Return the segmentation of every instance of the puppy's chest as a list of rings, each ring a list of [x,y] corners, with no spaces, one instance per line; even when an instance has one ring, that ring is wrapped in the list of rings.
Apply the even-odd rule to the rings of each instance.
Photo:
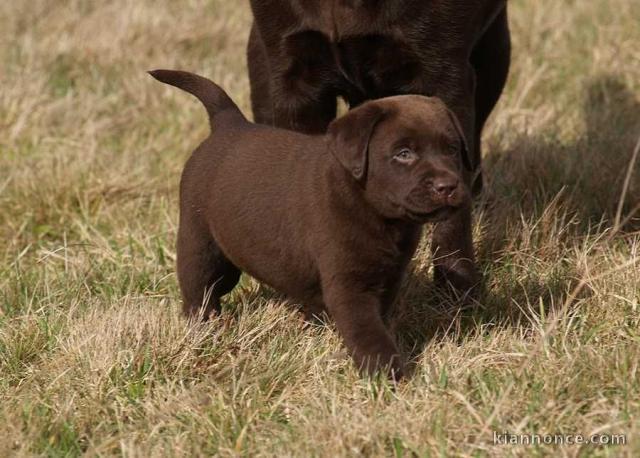
[[[409,230],[388,232],[377,238],[363,239],[356,252],[359,257],[364,273],[373,279],[378,278],[384,285],[389,281],[393,281],[397,277],[401,277],[417,248],[420,238],[421,232],[420,228],[413,228]]]

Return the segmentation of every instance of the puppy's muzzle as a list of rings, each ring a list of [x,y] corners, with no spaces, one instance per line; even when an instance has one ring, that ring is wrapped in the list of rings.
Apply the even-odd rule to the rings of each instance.
[[[459,179],[456,177],[445,177],[443,178],[437,178],[428,184],[431,193],[439,200],[446,202],[452,197],[457,190],[459,186]]]

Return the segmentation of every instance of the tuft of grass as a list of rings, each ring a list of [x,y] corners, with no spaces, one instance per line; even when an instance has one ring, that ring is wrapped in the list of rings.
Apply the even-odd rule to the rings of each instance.
[[[206,117],[196,102],[150,80],[145,70],[161,67],[189,69],[215,79],[249,113],[245,50],[251,19],[248,5],[214,0],[183,2],[133,0],[1,2],[0,7],[0,220],[0,455],[251,456],[636,456],[640,451],[640,383],[637,376],[640,357],[640,160],[632,154],[640,136],[640,13],[634,0],[510,2],[514,60],[508,86],[485,131],[485,193],[476,206],[475,234],[479,265],[485,274],[485,290],[475,307],[461,308],[454,298],[438,295],[433,289],[427,236],[404,285],[393,325],[402,349],[411,359],[413,375],[397,387],[379,379],[362,379],[354,370],[331,324],[305,323],[290,304],[248,278],[226,299],[223,315],[206,325],[190,326],[179,317],[179,294],[174,273],[178,178],[187,155],[207,133]],[[625,434],[626,445],[501,445],[493,442],[494,434]]]

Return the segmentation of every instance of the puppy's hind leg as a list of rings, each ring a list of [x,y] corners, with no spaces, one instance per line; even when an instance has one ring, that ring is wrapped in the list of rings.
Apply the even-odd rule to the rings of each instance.
[[[177,259],[178,278],[183,298],[183,313],[190,318],[199,318],[206,321],[214,311],[220,314],[220,298],[232,290],[239,280],[241,271],[230,262],[224,255],[215,240],[206,232],[187,231],[180,228],[178,236]]]

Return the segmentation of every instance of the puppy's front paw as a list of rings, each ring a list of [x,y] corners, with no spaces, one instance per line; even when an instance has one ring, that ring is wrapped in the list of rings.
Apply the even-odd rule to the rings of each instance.
[[[405,377],[405,366],[400,355],[398,354],[379,353],[365,356],[358,356],[354,355],[354,359],[356,364],[363,373],[372,376],[383,374],[389,379],[397,382]]]

